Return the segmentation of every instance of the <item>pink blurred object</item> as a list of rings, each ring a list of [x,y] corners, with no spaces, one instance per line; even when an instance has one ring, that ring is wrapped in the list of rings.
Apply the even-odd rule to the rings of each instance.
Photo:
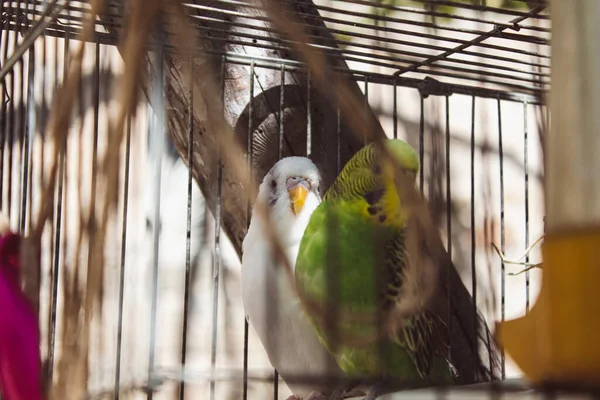
[[[38,322],[37,316],[21,289],[20,284],[20,252],[21,236],[12,233],[8,233],[0,237],[0,391],[4,400],[39,400],[43,399],[41,387],[41,367],[40,358]]]

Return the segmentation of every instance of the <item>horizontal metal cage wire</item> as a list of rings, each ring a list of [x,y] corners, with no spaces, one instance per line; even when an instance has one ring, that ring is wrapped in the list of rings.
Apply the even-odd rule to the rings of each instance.
[[[304,28],[313,48],[328,56],[336,69],[351,73],[360,79],[367,75],[378,81],[405,86],[415,86],[427,76],[448,85],[443,91],[463,93],[485,88],[492,93],[480,92],[484,96],[518,97],[520,101],[538,102],[550,83],[550,61],[549,56],[550,22],[544,1],[516,0],[522,7],[508,9],[453,1],[436,1],[439,7],[433,8],[431,0],[399,1],[399,6],[364,0],[319,0],[314,3],[301,0],[282,0],[290,16]],[[198,0],[184,4],[206,51],[238,59],[252,60],[279,65],[283,62],[290,67],[302,67],[301,63],[289,58],[293,42],[280,36],[258,1],[223,0],[207,1]],[[58,18],[46,28],[46,35],[62,37],[81,33],[82,21],[90,11],[90,3],[78,1],[22,1],[4,3],[2,12],[4,28],[23,32],[42,16],[58,13]],[[97,22],[95,41],[105,44],[116,44],[118,31],[123,21],[120,2],[108,1],[109,6],[103,18]],[[424,89],[434,93],[442,91],[438,85]],[[345,61],[350,70],[334,64]],[[54,8],[46,9],[47,4],[54,4]]]

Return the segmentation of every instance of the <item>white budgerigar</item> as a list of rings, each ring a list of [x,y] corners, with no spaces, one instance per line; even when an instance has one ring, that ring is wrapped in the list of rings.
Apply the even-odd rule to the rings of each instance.
[[[259,215],[254,214],[243,244],[242,269],[242,293],[244,309],[249,322],[257,332],[271,362],[295,396],[305,398],[312,392],[328,393],[335,389],[333,384],[324,382],[299,382],[295,376],[345,376],[332,357],[319,341],[314,330],[306,318],[300,301],[293,287],[283,263],[277,263],[264,227],[264,222]],[[259,188],[257,200],[268,203],[272,225],[276,234],[285,250],[291,266],[295,265],[300,242],[311,215],[321,201],[319,189],[321,179],[318,169],[310,159],[302,157],[286,157],[277,162],[265,176]]]

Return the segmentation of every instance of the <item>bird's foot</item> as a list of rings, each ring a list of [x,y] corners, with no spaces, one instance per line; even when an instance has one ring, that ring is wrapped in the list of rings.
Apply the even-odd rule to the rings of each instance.
[[[294,395],[289,396],[286,400],[328,400],[327,396],[324,394],[320,392],[313,391],[304,399],[301,397]]]
[[[389,393],[393,390],[387,381],[383,380],[381,380],[374,384],[370,389],[365,400],[374,400],[378,398],[380,396]]]
[[[312,391],[309,395],[305,400],[327,400],[327,396],[324,394],[320,392]]]
[[[365,396],[365,393],[362,391],[354,388],[358,383],[357,381],[353,381],[349,383],[341,386],[336,389],[326,400],[343,400],[354,397]]]
[[[304,399],[295,395],[292,395],[286,399],[289,400],[343,400],[355,397],[365,396],[366,395],[363,391],[356,389],[341,391],[335,391],[330,397],[320,392],[313,391]]]
[[[344,396],[340,399],[343,400],[350,398],[365,396],[367,394],[366,393],[362,391],[357,389],[353,389],[353,390],[346,391],[342,396]]]

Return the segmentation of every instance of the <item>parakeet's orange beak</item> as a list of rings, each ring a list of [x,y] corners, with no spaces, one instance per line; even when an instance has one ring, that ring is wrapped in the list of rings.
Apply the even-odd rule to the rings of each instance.
[[[291,201],[291,205],[294,215],[298,215],[302,211],[308,194],[307,183],[303,181],[301,181],[291,185],[288,184],[288,193]]]

